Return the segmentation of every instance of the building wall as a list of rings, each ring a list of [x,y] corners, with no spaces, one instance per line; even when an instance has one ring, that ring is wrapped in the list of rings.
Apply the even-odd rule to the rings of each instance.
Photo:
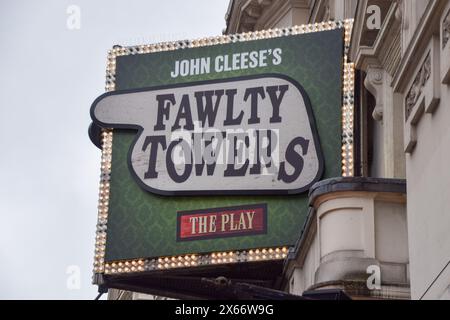
[[[375,255],[380,261],[391,260],[396,257],[399,263],[408,265],[407,276],[411,283],[411,298],[416,299],[431,299],[450,298],[450,231],[450,171],[448,166],[450,155],[450,98],[449,93],[450,41],[446,40],[450,33],[450,0],[367,0],[353,1],[327,0],[295,1],[284,0],[254,1],[255,5],[264,2],[254,24],[246,25],[248,31],[276,27],[287,27],[292,25],[355,17],[352,45],[350,55],[361,75],[361,92],[372,97],[375,105],[370,106],[367,99],[362,101],[360,112],[365,118],[359,123],[362,141],[371,141],[362,145],[361,156],[362,173],[372,177],[407,179],[407,216],[401,213],[403,208],[390,203],[375,203],[376,211],[374,240],[376,244]],[[358,222],[357,215],[350,219],[351,211],[337,217],[323,220],[317,227],[323,234],[310,241],[310,248],[302,259],[302,268],[294,269],[291,287],[291,292],[300,293],[317,282],[317,271],[323,257],[321,253],[338,250],[332,247],[345,240],[347,247],[361,248],[360,238],[353,234],[337,234],[336,226],[343,230]],[[367,25],[368,13],[367,8],[373,5],[381,7],[381,28],[372,31]],[[228,19],[227,29],[229,33],[243,31],[236,19]],[[385,264],[384,269],[389,277],[396,274],[395,266]],[[408,98],[413,100],[413,116],[407,119]],[[433,56],[430,66],[424,63],[429,53]],[[327,239],[336,239],[327,246]],[[420,74],[430,74],[426,80]],[[234,0],[234,4],[238,5],[242,1]],[[409,246],[405,245],[404,239],[409,241]],[[373,107],[373,113],[366,112]]]

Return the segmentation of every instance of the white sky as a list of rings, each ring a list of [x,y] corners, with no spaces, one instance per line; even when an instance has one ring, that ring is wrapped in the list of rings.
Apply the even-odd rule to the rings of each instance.
[[[219,35],[225,26],[224,18],[229,0],[70,0],[27,0],[0,0],[0,266],[0,299],[93,299],[97,293],[97,287],[91,284],[100,166],[100,151],[90,143],[87,132],[90,123],[89,108],[94,99],[104,91],[105,69],[107,51],[115,44],[126,45]],[[66,23],[69,16],[66,12],[68,5],[77,5],[81,10],[81,29],[69,30]],[[81,287],[69,290],[67,268],[72,265],[80,267]]]

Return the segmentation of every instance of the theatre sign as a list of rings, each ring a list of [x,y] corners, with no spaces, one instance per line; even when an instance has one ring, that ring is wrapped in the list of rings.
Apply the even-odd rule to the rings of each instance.
[[[330,22],[320,24],[187,41],[128,47],[115,47],[110,52],[107,69],[107,92],[96,99],[91,108],[91,136],[95,141],[95,132],[101,132],[102,168],[95,264],[96,279],[129,274],[150,274],[156,271],[226,265],[230,266],[282,260],[298,238],[308,210],[308,189],[320,179],[353,174],[353,66],[347,62],[345,53],[350,41],[351,22]]]
[[[92,115],[94,123],[104,128],[138,129],[137,139],[133,143],[128,161],[131,173],[138,184],[147,191],[162,195],[203,194],[295,194],[304,192],[321,177],[323,170],[323,161],[315,122],[308,96],[300,84],[287,76],[275,74],[257,75],[172,85],[161,87],[119,91],[104,94],[93,104]]]

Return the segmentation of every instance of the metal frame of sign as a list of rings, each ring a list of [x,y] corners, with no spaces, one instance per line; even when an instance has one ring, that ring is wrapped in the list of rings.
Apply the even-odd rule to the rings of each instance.
[[[120,56],[141,54],[231,43],[273,38],[338,29],[344,29],[344,41],[345,45],[342,93],[342,177],[354,176],[354,154],[353,135],[354,127],[353,123],[354,115],[354,64],[348,61],[348,53],[350,45],[353,22],[353,19],[342,21],[333,21],[297,26],[281,29],[273,29],[230,35],[223,35],[215,37],[126,47],[115,46],[109,51],[106,72],[106,92],[115,91],[116,58]],[[216,252],[204,254],[195,253],[178,256],[171,256],[151,258],[145,257],[129,260],[105,262],[105,255],[107,231],[113,135],[113,129],[102,129],[101,136],[102,151],[99,199],[94,261],[94,275],[116,275],[180,268],[248,262],[279,260],[286,258],[289,247],[265,248],[224,252]],[[98,277],[94,276],[94,283],[99,283]]]

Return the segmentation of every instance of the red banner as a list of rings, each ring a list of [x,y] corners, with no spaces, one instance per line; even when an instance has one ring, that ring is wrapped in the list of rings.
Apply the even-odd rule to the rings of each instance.
[[[255,205],[247,205],[235,207],[217,208],[178,212],[177,225],[177,241],[199,240],[203,239],[263,234],[267,233],[267,204],[257,204]]]

